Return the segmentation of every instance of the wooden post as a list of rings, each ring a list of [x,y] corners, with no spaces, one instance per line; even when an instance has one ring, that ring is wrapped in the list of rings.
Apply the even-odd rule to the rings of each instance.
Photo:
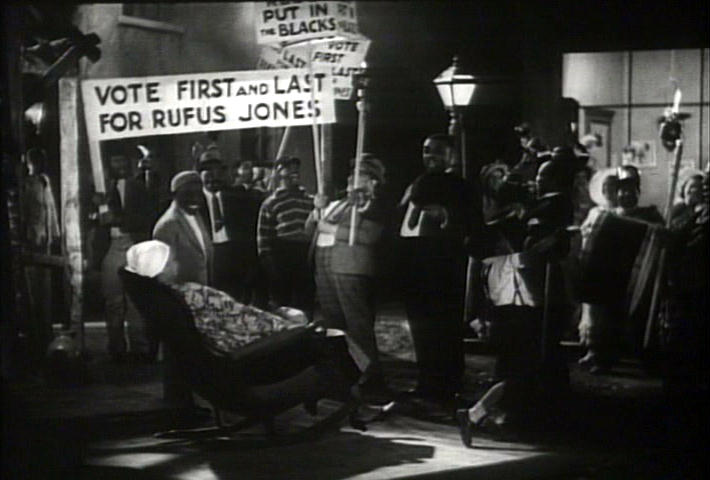
[[[313,147],[318,194],[324,194],[323,185],[322,165],[320,155],[320,147],[319,132],[315,113],[312,117],[312,125]],[[311,106],[313,111],[315,112],[315,86],[312,61],[313,50],[313,46],[312,42],[309,42],[308,53],[308,64],[311,87],[310,85]]]
[[[356,151],[353,178],[353,189],[357,188],[359,182],[361,158],[364,151],[366,124],[367,103],[366,96],[367,79],[365,76],[358,78],[357,98],[356,107],[358,111],[358,118],[356,144]],[[356,202],[352,207],[351,212],[351,218],[349,236],[349,246],[354,246],[356,237],[356,228],[358,220],[358,207]]]
[[[650,308],[644,332],[643,346],[646,350],[650,345],[653,329],[656,324],[656,318],[660,305],[660,299],[662,284],[665,277],[666,248],[662,248],[659,257],[653,288]],[[670,192],[665,207],[665,228],[669,229],[672,221],[671,216],[672,207],[676,192],[679,171],[683,150],[683,143],[681,139],[677,139],[675,148],[673,169],[672,171]]]
[[[286,126],[284,130],[278,149],[276,156],[273,160],[277,160],[283,156],[287,145],[291,135],[292,130],[292,126]]]
[[[85,348],[84,335],[83,300],[84,256],[81,221],[80,186],[80,138],[84,138],[80,133],[78,117],[84,113],[79,109],[78,78],[64,78],[59,81],[60,152],[62,248],[62,252],[66,260],[66,275],[70,288],[70,327],[76,331],[78,344],[83,353]]]
[[[465,148],[463,134],[463,118],[461,112],[454,107],[449,111],[450,117],[450,121],[448,129],[448,135],[452,138],[454,145],[453,144],[452,154],[454,157],[454,164],[458,164],[460,168],[460,173],[463,178],[467,179],[468,171],[466,167]]]
[[[324,192],[328,195],[333,195],[333,166],[332,162],[333,150],[333,124],[321,124],[321,152],[322,170],[324,186]]]

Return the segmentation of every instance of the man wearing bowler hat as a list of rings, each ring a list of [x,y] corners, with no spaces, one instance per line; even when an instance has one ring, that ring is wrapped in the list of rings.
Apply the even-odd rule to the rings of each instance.
[[[364,154],[358,165],[358,179],[355,185],[355,175],[349,176],[347,196],[329,203],[320,211],[314,210],[307,224],[307,229],[317,229],[315,237],[315,278],[319,303],[327,327],[345,330],[354,346],[355,358],[364,372],[360,387],[363,395],[370,402],[389,401],[391,396],[386,385],[379,358],[374,329],[376,314],[376,280],[382,261],[380,248],[387,221],[388,213],[380,191],[385,181],[385,168],[381,161],[369,154]],[[358,211],[353,245],[349,244],[353,207]],[[320,204],[321,197],[315,201]]]

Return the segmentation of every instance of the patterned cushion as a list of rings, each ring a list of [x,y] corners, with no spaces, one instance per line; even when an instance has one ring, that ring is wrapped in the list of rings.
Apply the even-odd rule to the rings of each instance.
[[[172,286],[182,294],[193,315],[196,327],[210,345],[219,351],[226,353],[233,353],[243,346],[266,337],[276,332],[306,325],[307,321],[302,317],[284,318],[248,305],[241,304],[222,291],[195,283],[190,282]]]

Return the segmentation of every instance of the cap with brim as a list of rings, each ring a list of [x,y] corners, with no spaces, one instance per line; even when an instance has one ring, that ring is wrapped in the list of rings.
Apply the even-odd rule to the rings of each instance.
[[[617,168],[617,175],[620,181],[640,181],[640,173],[637,167],[630,165],[624,165]]]
[[[526,135],[530,133],[531,129],[530,125],[526,122],[524,122],[514,127],[514,131],[519,135]]]
[[[499,162],[493,162],[482,167],[479,176],[484,192],[488,194],[494,193],[490,191],[492,187],[491,182],[495,175],[500,175],[501,179],[507,176],[510,170],[506,164]]]
[[[383,184],[385,180],[385,168],[381,161],[372,155],[368,154],[363,154],[363,158],[362,156],[359,167],[360,174],[364,174],[369,176]]]
[[[280,168],[284,168],[293,165],[300,166],[300,158],[292,156],[287,157],[282,157],[278,159],[274,162],[274,169],[277,170]]]
[[[192,170],[184,171],[178,173],[172,178],[170,186],[171,192],[175,193],[181,188],[193,183],[201,184],[201,180],[200,176],[197,172]]]
[[[126,254],[127,270],[142,276],[153,278],[162,272],[167,264],[170,254],[170,247],[166,243],[156,240],[150,240],[133,245],[127,250]]]
[[[481,180],[484,181],[489,176],[498,172],[499,172],[505,175],[509,172],[509,167],[504,163],[497,161],[492,163],[487,164],[482,167],[480,173]]]
[[[198,170],[201,170],[207,167],[208,165],[217,163],[221,164],[223,163],[220,151],[215,148],[209,148],[201,154],[198,164]]]

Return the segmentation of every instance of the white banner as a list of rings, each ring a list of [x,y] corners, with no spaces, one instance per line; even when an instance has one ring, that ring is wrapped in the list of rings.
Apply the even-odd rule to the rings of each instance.
[[[256,2],[255,11],[257,38],[257,43],[262,44],[289,42],[295,42],[339,35],[350,36],[358,33],[357,17],[354,1],[267,1],[265,2]]]
[[[311,84],[309,72],[300,68],[263,71],[246,71],[131,78],[120,78],[82,81],[82,90],[85,118],[90,142],[131,137],[265,127],[311,125],[315,114],[316,122],[322,124],[335,122],[332,82],[330,72],[322,69],[314,69],[315,105],[311,106]]]
[[[343,38],[318,40],[307,44],[288,45],[283,47],[267,45],[262,47],[261,57],[258,65],[263,68],[277,68],[284,65],[288,65],[295,68],[305,68],[308,64],[309,49],[311,52],[311,60],[314,67],[324,67],[330,69],[333,81],[333,94],[336,99],[347,100],[352,97],[353,89],[353,75],[360,72],[362,64],[365,60],[371,41],[362,35],[351,39]]]

